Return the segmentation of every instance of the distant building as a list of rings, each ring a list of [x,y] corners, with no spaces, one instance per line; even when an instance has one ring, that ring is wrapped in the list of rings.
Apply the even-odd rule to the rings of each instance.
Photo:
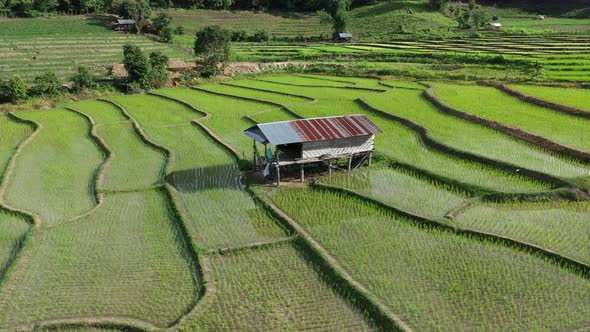
[[[277,186],[280,182],[280,168],[284,166],[300,165],[302,182],[304,179],[304,165],[310,163],[323,163],[328,165],[330,172],[333,164],[342,159],[348,159],[348,169],[356,168],[367,162],[370,167],[374,144],[375,133],[383,133],[381,129],[364,115],[351,115],[286,121],[260,124],[245,130],[245,134],[254,140],[253,147],[255,168],[267,174],[275,170],[277,174]],[[256,142],[264,145],[264,155],[259,154]],[[269,144],[276,146],[274,152],[269,148]]]
[[[339,33],[338,36],[338,40],[342,42],[349,42],[353,40],[354,36],[352,33]]]
[[[128,32],[132,31],[136,28],[136,24],[135,20],[131,19],[119,19],[114,23],[112,25],[113,30],[117,31],[121,31]]]
[[[501,29],[502,28],[502,24],[498,22],[494,22],[490,23],[491,28],[497,30]]]

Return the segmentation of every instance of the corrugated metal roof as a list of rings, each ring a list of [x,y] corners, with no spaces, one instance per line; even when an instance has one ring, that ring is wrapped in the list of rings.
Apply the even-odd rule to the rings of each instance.
[[[117,22],[119,24],[124,24],[122,25],[131,24],[135,24],[135,20],[131,19],[118,19]]]
[[[247,135],[262,143],[271,143],[275,145],[340,139],[359,136],[367,136],[383,132],[379,127],[364,115],[353,115],[349,116],[344,116],[317,118],[288,121],[260,124],[245,131]]]

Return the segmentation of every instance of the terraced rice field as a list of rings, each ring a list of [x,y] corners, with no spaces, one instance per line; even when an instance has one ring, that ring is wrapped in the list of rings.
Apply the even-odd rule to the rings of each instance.
[[[551,109],[529,104],[491,87],[437,83],[435,94],[453,106],[483,118],[507,124],[547,138],[564,145],[585,151],[590,151],[590,120],[576,116],[560,113]],[[481,103],[481,100],[494,100],[494,103]]]
[[[568,106],[578,108],[585,111],[590,112],[590,92],[586,89],[566,88],[542,86],[526,85],[513,85],[512,87],[529,95],[545,100]]]
[[[173,58],[184,58],[185,55],[165,44],[157,42],[141,35],[123,34],[112,31],[109,26],[109,22],[99,19],[74,17],[75,18],[54,18],[43,20],[11,19],[0,21],[0,78],[18,74],[24,79],[31,80],[40,73],[51,70],[61,79],[66,79],[76,72],[78,66],[83,65],[88,67],[99,77],[106,77],[112,65],[120,63],[123,57],[122,52],[122,46],[127,43],[137,45],[146,51],[159,51]]]
[[[481,326],[494,330],[571,328],[586,323],[590,308],[585,300],[588,296],[589,280],[568,273],[536,257],[487,242],[483,242],[437,230],[421,228],[402,218],[385,213],[373,206],[335,194],[303,189],[283,189],[269,195],[278,205],[299,222],[330,252],[334,255],[355,278],[365,285],[387,306],[404,320],[419,330],[454,329],[465,330]],[[534,274],[539,278],[529,278]]]
[[[34,324],[53,330],[102,331],[171,329],[181,331],[292,330],[334,331],[403,330],[582,330],[590,326],[589,281],[590,186],[587,163],[508,136],[475,123],[446,115],[424,96],[425,87],[412,81],[313,75],[270,75],[185,88],[162,89],[151,95],[112,96],[105,100],[71,102],[55,109],[0,115],[0,165],[4,180],[0,185],[0,330],[23,329]],[[241,132],[255,123],[348,114],[365,114],[385,131],[377,136],[373,167],[331,174],[310,172],[314,182],[280,188],[261,186],[244,173],[250,164],[252,141]],[[566,129],[583,127],[584,120],[522,102],[492,87],[465,86],[479,100],[508,100],[518,106],[508,119],[519,119],[511,124],[554,140]],[[477,107],[449,92],[464,86],[433,81],[444,99],[467,112],[501,112],[489,106]],[[572,102],[581,90],[566,92],[557,102]],[[542,119],[555,124],[549,132]]]
[[[173,25],[178,26],[183,26],[188,34],[192,35],[205,26],[214,24],[221,25],[228,29],[235,31],[245,30],[249,35],[259,30],[263,30],[267,32],[272,36],[277,38],[286,37],[294,38],[299,36],[306,37],[317,37],[322,34],[326,36],[330,35],[330,27],[322,24],[321,26],[319,16],[313,13],[265,12],[244,11],[196,10],[170,10],[169,12],[173,18]]]

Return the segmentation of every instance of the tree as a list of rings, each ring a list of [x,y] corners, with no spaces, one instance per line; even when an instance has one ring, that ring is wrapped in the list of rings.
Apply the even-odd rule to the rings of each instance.
[[[154,87],[159,88],[165,86],[168,80],[168,74],[167,67],[169,59],[167,56],[158,51],[150,52],[149,59],[151,68],[150,79],[150,85]]]
[[[37,1],[32,1],[33,5],[33,9],[43,12],[54,10],[57,6],[57,0],[35,0]]]
[[[117,13],[122,17],[134,19],[136,23],[136,28],[137,32],[141,31],[141,28],[145,20],[149,19],[151,13],[151,9],[148,0],[123,0],[116,4]]]
[[[476,0],[469,0],[468,3],[468,7],[470,11],[474,10],[475,9],[477,4],[476,5]]]
[[[52,72],[48,71],[46,73],[36,76],[34,80],[34,84],[30,90],[30,94],[36,96],[54,96],[58,94],[60,90],[60,85],[57,76]]]
[[[462,13],[461,13],[457,16],[457,20],[461,29],[467,29],[471,28],[471,22],[470,24],[471,16],[472,16],[471,12],[466,11]]]
[[[153,26],[156,30],[163,41],[170,42],[173,38],[173,30],[171,26],[172,19],[171,15],[166,12],[161,12],[153,21]]]
[[[100,13],[104,11],[105,9],[105,2],[102,0],[83,0],[81,3],[81,8],[88,13],[88,12],[95,13]]]
[[[473,22],[476,28],[480,28],[485,26],[486,24],[490,22],[491,18],[491,17],[486,11],[482,9],[478,9],[473,12]]]
[[[348,9],[350,5],[350,0],[332,0],[332,13],[331,15],[333,19],[333,28],[335,36],[337,36],[337,34],[347,32],[347,27],[349,18],[348,13]]]
[[[152,24],[155,29],[159,32],[163,29],[170,26],[172,21],[172,18],[170,14],[166,12],[160,12],[157,17],[153,20]]]
[[[443,5],[449,1],[447,0],[430,0],[429,2],[431,7],[435,10],[439,10],[442,9]]]
[[[217,9],[229,9],[233,3],[233,0],[207,0],[207,6],[208,8]]]
[[[203,56],[205,65],[210,68],[216,67],[219,63],[225,63],[230,59],[231,53],[231,33],[227,30],[220,27],[220,26],[215,25],[213,26],[208,26],[197,32],[194,48],[195,54],[198,55]]]
[[[166,27],[159,31],[159,35],[162,41],[168,43],[172,41],[174,37],[174,30],[169,26]]]
[[[124,57],[123,62],[124,66],[128,73],[128,81],[131,82],[136,83],[142,88],[147,89],[151,87],[151,81],[150,77],[151,67],[150,63],[145,55],[142,51],[139,46],[129,44],[125,44],[123,48]]]
[[[78,92],[96,87],[96,83],[94,81],[94,76],[87,67],[83,66],[79,66],[77,69],[77,74],[71,77],[73,84],[72,88],[74,92]]]
[[[27,88],[26,84],[24,80],[18,76],[12,76],[8,81],[4,81],[0,83],[0,101],[14,103],[27,99]]]

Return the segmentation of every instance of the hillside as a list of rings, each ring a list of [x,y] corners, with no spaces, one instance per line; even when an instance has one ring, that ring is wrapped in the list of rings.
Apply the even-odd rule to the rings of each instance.
[[[65,79],[73,73],[79,65],[84,65],[92,69],[98,77],[104,77],[112,65],[122,60],[122,45],[129,43],[138,45],[147,51],[160,51],[170,57],[185,57],[182,53],[166,44],[155,41],[144,35],[127,34],[114,32],[110,28],[110,18],[84,17],[72,17],[43,18],[31,19],[10,19],[0,20],[0,77],[5,77],[17,74],[26,79],[30,79],[42,72],[49,70],[55,71],[59,78]]]

